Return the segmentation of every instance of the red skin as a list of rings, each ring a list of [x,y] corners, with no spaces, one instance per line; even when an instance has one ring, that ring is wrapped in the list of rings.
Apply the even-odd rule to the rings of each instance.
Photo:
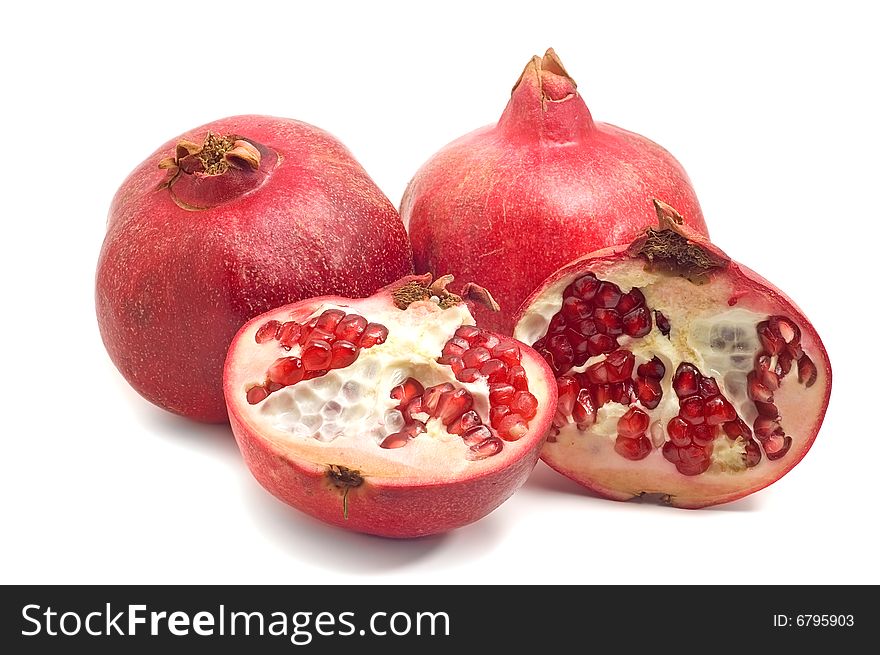
[[[781,466],[772,470],[773,474],[731,493],[706,497],[698,494],[675,496],[669,503],[680,508],[695,509],[735,501],[762,489],[779,480],[802,460],[816,439],[829,403],[832,381],[830,359],[818,334],[808,318],[792,299],[759,274],[744,265],[732,260],[719,248],[688,226],[675,223],[680,217],[670,206],[656,202],[655,222],[659,216],[661,229],[672,229],[701,247],[706,254],[722,265],[721,269],[711,274],[729,276],[737,293],[728,301],[731,306],[744,297],[766,298],[766,307],[773,307],[773,312],[790,316],[800,328],[802,335],[808,335],[821,350],[811,353],[812,360],[820,370],[824,371],[825,387],[815,422],[807,434],[802,434],[798,443],[781,462]],[[644,242],[644,236],[640,235],[631,243],[602,249],[567,264],[548,277],[523,303],[516,313],[517,324],[526,314],[529,306],[560,280],[577,278],[585,271],[593,270],[607,263],[634,258]],[[633,497],[631,493],[599,484],[570,470],[564,470],[563,462],[555,462],[546,457],[541,457],[550,467],[599,495],[616,500],[628,500]]]
[[[269,309],[304,298],[335,292],[359,298],[412,271],[411,254],[404,228],[395,209],[342,144],[326,132],[302,122],[265,116],[235,116],[204,125],[167,142],[135,169],[119,189],[111,205],[106,236],[98,264],[96,284],[96,308],[101,335],[114,364],[139,393],[160,407],[199,421],[220,422],[228,420],[220,382],[228,343],[246,320]],[[156,189],[169,175],[157,165],[162,159],[173,155],[181,138],[202,144],[207,131],[221,135],[237,134],[265,147],[258,182],[242,181],[248,174],[235,172],[193,188],[194,179],[181,176],[173,188],[191,204],[194,198],[209,205],[222,197],[228,201],[201,211],[189,211],[176,204],[169,189]]]
[[[412,239],[416,272],[445,271],[490,289],[502,308],[496,315],[480,309],[475,317],[482,327],[510,334],[514,326],[513,315],[524,299],[553,271],[579,256],[614,244],[627,243],[656,220],[650,200],[658,196],[678,208],[697,232],[708,234],[695,193],[683,168],[666,150],[646,138],[606,123],[595,122],[574,84],[551,49],[543,59],[535,57],[526,68],[498,124],[467,134],[436,153],[415,175],[402,198],[401,214]]]
[[[380,470],[374,476],[362,470],[362,484],[346,489],[334,484],[329,472],[331,464],[345,466],[343,461],[314,462],[282,452],[277,446],[262,436],[246,418],[247,406],[237,384],[238,375],[233,364],[242,349],[253,348],[255,329],[277,315],[306,316],[321,303],[350,304],[350,300],[337,297],[313,299],[292,307],[283,307],[255,318],[242,327],[230,346],[224,380],[230,423],[241,452],[251,472],[261,485],[282,501],[324,522],[351,530],[392,538],[412,538],[445,532],[474,522],[497,508],[525,482],[537,462],[555,411],[557,395],[553,374],[542,357],[529,347],[521,345],[523,360],[530,362],[530,389],[545,386],[547,395],[536,416],[529,421],[529,432],[490,461],[500,463],[475,476],[442,483],[427,483],[417,479],[391,476]],[[518,449],[516,458],[505,466],[506,457],[514,448]],[[388,288],[396,288],[409,281],[423,278],[407,277]]]

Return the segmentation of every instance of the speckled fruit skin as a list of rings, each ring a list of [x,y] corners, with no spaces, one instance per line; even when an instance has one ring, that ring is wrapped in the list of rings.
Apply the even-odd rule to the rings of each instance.
[[[416,272],[447,271],[460,280],[468,280],[490,289],[502,308],[497,315],[480,309],[475,317],[480,326],[510,335],[514,325],[513,315],[525,298],[549,275],[566,262],[601,248],[630,241],[644,228],[656,222],[651,198],[660,197],[679,209],[694,230],[708,235],[699,204],[684,169],[666,150],[642,136],[593,119],[576,86],[551,49],[543,59],[535,56],[525,69],[499,122],[467,134],[440,150],[414,175],[401,201],[401,215],[412,239]]]
[[[553,374],[543,358],[529,347],[521,346],[524,364],[530,371],[530,385],[543,385],[547,398],[530,424],[529,433],[519,441],[527,446],[521,457],[507,466],[490,470],[479,476],[452,483],[441,481],[428,484],[405,477],[363,474],[360,485],[347,488],[334,483],[330,468],[339,462],[311,462],[284,452],[248,424],[239,408],[245,402],[234,386],[235,374],[233,364],[237,350],[252,347],[254,330],[276,316],[307,315],[322,304],[357,306],[348,298],[326,297],[312,299],[277,309],[255,318],[242,327],[230,346],[224,379],[230,423],[241,453],[252,474],[265,489],[284,502],[324,522],[353,531],[394,538],[412,538],[447,532],[478,520],[497,508],[524,484],[536,464],[550,426],[557,400]],[[392,290],[417,277],[407,277],[376,293],[389,296]]]
[[[131,173],[113,199],[96,275],[96,310],[102,338],[114,364],[140,394],[158,406],[199,421],[220,422],[227,420],[221,380],[226,349],[238,328],[250,318],[275,306],[331,292],[361,297],[412,271],[411,253],[405,230],[395,209],[345,147],[328,133],[302,122],[276,117],[248,115],[222,119],[197,128],[165,143]],[[278,154],[272,165],[258,172],[266,178],[255,188],[211,208],[191,212],[175,202],[167,188],[159,188],[169,173],[157,166],[162,159],[174,155],[176,144],[185,139],[201,144],[208,132],[247,138]],[[205,195],[209,205],[218,189],[201,191],[196,187],[187,197]]]

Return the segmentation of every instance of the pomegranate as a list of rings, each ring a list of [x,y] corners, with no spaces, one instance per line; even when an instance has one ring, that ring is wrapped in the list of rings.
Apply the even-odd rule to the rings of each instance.
[[[256,479],[279,499],[323,521],[357,531],[392,537],[413,537],[446,531],[479,519],[497,507],[521,485],[534,467],[555,411],[556,383],[545,361],[529,347],[477,327],[466,302],[447,291],[448,276],[431,283],[431,275],[406,277],[363,300],[324,296],[288,305],[253,318],[235,336],[226,361],[224,385],[232,428],[245,460]],[[464,285],[465,297],[491,303],[491,296],[475,285]]]
[[[521,307],[514,335],[543,354],[558,380],[558,407],[542,458],[557,471],[609,498],[624,500],[644,494],[656,494],[677,507],[696,508],[738,499],[778,480],[802,459],[814,441],[825,414],[832,382],[828,355],[816,331],[799,308],[781,291],[682,224],[680,215],[668,205],[655,201],[661,227],[648,230],[630,244],[604,249],[568,264],[549,278]]]
[[[364,297],[412,270],[411,254],[405,230],[396,211],[342,144],[322,130],[298,121],[264,116],[238,116],[203,125],[165,144],[132,172],[114,197],[97,271],[96,302],[99,326],[107,351],[122,374],[141,395],[163,408],[200,421],[218,422],[227,420],[221,381],[225,353],[234,334],[248,319],[271,308],[300,299],[332,292]]]
[[[534,57],[525,68],[498,123],[463,136],[438,152],[419,170],[409,184],[401,204],[401,215],[411,235],[416,272],[443,270],[491,289],[503,310],[496,315],[478,310],[477,320],[483,327],[511,334],[515,310],[548,275],[572,259],[607,246],[629,242],[646,227],[655,223],[649,200],[654,197],[665,198],[683,211],[693,229],[708,235],[695,193],[681,165],[665,150],[648,139],[609,124],[594,122],[573,80],[551,48],[543,57]]]

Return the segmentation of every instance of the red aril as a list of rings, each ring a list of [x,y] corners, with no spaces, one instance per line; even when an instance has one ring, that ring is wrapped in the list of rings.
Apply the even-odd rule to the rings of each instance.
[[[775,482],[798,463],[812,445],[826,412],[831,384],[831,368],[825,348],[806,316],[783,292],[683,225],[677,211],[655,200],[661,227],[648,230],[628,245],[607,248],[570,263],[550,277],[521,307],[514,335],[540,352],[556,374],[559,398],[556,416],[542,458],[554,469],[600,494],[620,501],[644,494],[658,494],[675,506],[694,508],[735,500]],[[608,338],[607,346],[570,360],[559,357],[561,339],[575,353],[587,339],[566,319],[566,302],[574,297],[585,300],[578,322],[592,319],[605,308],[649,318],[649,324],[624,322],[620,334],[598,320],[596,329]]]
[[[694,230],[707,234],[697,198],[681,165],[664,148],[641,136],[609,124],[594,121],[575,84],[552,49],[542,57],[534,57],[525,68],[498,123],[463,136],[436,153],[415,175],[402,198],[401,215],[409,230],[417,272],[449,271],[461,280],[471,280],[492,290],[502,309],[495,315],[478,309],[477,319],[483,327],[511,334],[516,309],[548,275],[574,258],[610,245],[628,242],[654,221],[649,199],[660,196],[681,209]],[[628,318],[607,316],[643,326],[645,317],[637,315]],[[610,287],[598,292],[605,302],[613,303],[613,298],[604,298]]]
[[[299,121],[261,116],[238,116],[203,125],[165,144],[132,172],[114,197],[97,272],[96,302],[99,327],[109,354],[121,373],[141,395],[163,408],[202,421],[226,421],[221,382],[224,357],[232,337],[247,319],[282,304],[330,292],[362,297],[412,271],[410,249],[403,225],[391,204],[343,145],[324,131]],[[299,338],[299,326],[267,324],[258,338],[291,345]],[[353,333],[365,329],[357,323],[335,327]],[[352,353],[336,352],[334,361],[345,361]],[[329,324],[318,327],[332,332]]]
[[[410,276],[362,300],[322,296],[275,309],[248,322],[234,338],[226,363],[224,388],[232,427],[242,453],[255,478],[276,497],[323,521],[358,531],[393,537],[413,537],[446,531],[479,519],[497,507],[524,482],[536,462],[556,407],[556,383],[544,360],[530,348],[475,326],[468,304],[446,290],[448,277],[432,283],[430,276]],[[353,357],[341,367],[306,355],[313,346],[323,348],[327,340],[310,338],[289,348],[265,335],[290,322],[304,327],[320,324],[329,315],[342,326],[363,326]],[[451,350],[468,359],[502,362],[491,371],[497,382],[478,370],[472,378],[453,368],[446,353]],[[350,331],[347,327],[329,339],[331,352]],[[464,285],[466,298],[486,298],[481,289]],[[300,368],[288,362],[298,359],[305,374],[297,381]]]

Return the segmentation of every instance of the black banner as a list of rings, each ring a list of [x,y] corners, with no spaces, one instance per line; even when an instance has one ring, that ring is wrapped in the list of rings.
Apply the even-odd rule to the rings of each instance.
[[[832,646],[837,648],[864,643],[878,614],[872,588],[832,587],[541,587],[311,586],[289,587],[65,587],[5,587],[2,602],[2,644],[7,652],[65,653],[75,648],[88,653],[119,653],[131,648],[161,649],[162,654],[205,652],[227,642],[259,653],[348,652],[367,646],[389,652],[448,652],[448,648],[491,645],[493,649],[570,649],[586,652],[600,645],[618,644],[624,653],[636,647],[672,647],[677,653],[702,652],[709,646]]]

